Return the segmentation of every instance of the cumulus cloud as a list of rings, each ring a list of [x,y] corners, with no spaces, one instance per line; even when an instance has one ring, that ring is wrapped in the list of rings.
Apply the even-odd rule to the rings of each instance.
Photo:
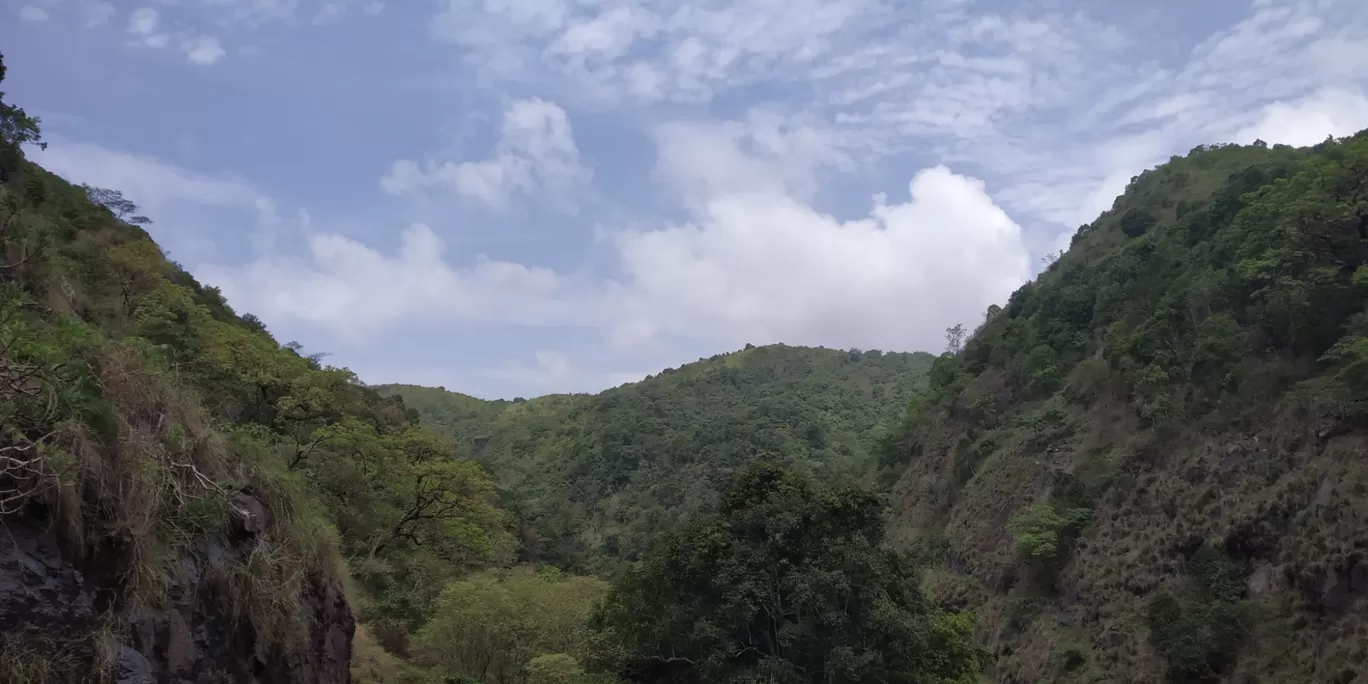
[[[708,131],[702,126],[661,136],[661,165],[680,186],[695,193],[690,222],[612,234],[620,277],[589,282],[514,263],[480,259],[471,267],[455,268],[444,257],[445,245],[426,225],[415,225],[405,232],[401,249],[392,256],[338,235],[316,235],[305,259],[265,258],[244,269],[201,269],[233,299],[273,320],[297,320],[353,337],[407,321],[435,320],[597,329],[616,350],[632,351],[678,337],[736,346],[748,341],[909,349],[933,348],[946,326],[975,319],[992,303],[1001,302],[1031,272],[1019,226],[987,196],[982,183],[938,166],[921,171],[909,182],[907,198],[893,204],[879,197],[867,217],[843,221],[818,212],[786,186],[787,158],[808,158],[809,146],[773,139],[756,154],[741,149],[730,125]],[[676,136],[714,141],[703,158]]]
[[[567,114],[557,104],[537,98],[512,102],[504,112],[500,139],[492,157],[486,160],[461,162],[429,160],[423,164],[410,160],[397,160],[380,182],[382,188],[393,195],[410,195],[438,191],[454,192],[496,208],[504,208],[513,194],[533,195],[545,190],[563,197],[566,191],[586,185],[592,178],[592,171],[582,163]]]
[[[380,333],[393,324],[431,318],[491,323],[549,325],[574,319],[575,312],[561,303],[562,281],[553,271],[479,257],[469,269],[456,269],[443,258],[447,248],[426,224],[414,224],[403,232],[400,249],[390,256],[352,239],[327,232],[310,236],[307,254],[300,257],[266,255],[244,267],[207,265],[197,269],[207,280],[221,286],[230,300],[272,321],[300,321],[355,339]]]
[[[617,241],[626,274],[628,312],[611,330],[614,341],[642,342],[659,333],[707,338],[735,346],[747,341],[905,349],[932,349],[945,326],[976,319],[990,304],[1000,302],[1030,275],[1019,227],[985,193],[982,183],[936,166],[918,173],[910,183],[908,200],[896,204],[878,203],[867,218],[841,222],[785,195],[766,193],[729,193],[709,199],[694,220],[685,225],[618,236]]]
[[[1259,138],[1270,144],[1287,144],[1295,146],[1308,146],[1321,142],[1328,136],[1346,136],[1368,127],[1368,98],[1363,93],[1340,89],[1326,89],[1315,93],[1304,99],[1291,103],[1279,101],[1264,108],[1258,121],[1240,131],[1235,137],[1238,142],[1247,143]]]

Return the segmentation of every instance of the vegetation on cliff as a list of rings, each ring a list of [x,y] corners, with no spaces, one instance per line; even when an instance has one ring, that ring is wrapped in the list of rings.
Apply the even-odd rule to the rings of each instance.
[[[898,476],[891,528],[898,541],[939,560],[928,584],[940,600],[980,611],[983,638],[997,650],[996,675],[1001,681],[1355,681],[1368,657],[1368,606],[1364,601],[1365,510],[1368,472],[1362,467],[1368,350],[1368,133],[1305,148],[1207,145],[1135,178],[1111,211],[1079,230],[1069,251],[985,318],[961,350],[936,359],[925,394],[915,400],[881,458]]]

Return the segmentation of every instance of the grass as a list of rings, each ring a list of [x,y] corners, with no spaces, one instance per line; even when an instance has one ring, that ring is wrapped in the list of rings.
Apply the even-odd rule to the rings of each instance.
[[[170,587],[182,580],[182,559],[207,540],[227,547],[226,563],[210,568],[230,616],[250,623],[263,643],[290,650],[304,646],[310,617],[299,609],[310,582],[332,583],[341,576],[336,536],[304,485],[281,468],[272,467],[270,446],[229,440],[211,425],[196,396],[135,346],[106,341],[92,351],[93,386],[111,409],[112,434],[98,435],[97,427],[69,418],[59,423],[43,453],[41,476],[29,483],[28,500],[46,510],[67,547],[77,555],[111,562],[112,583],[119,588],[118,604],[163,609]],[[235,549],[227,540],[239,490],[253,494],[270,513],[268,525],[248,549]],[[6,652],[7,682],[43,681],[64,666],[66,656],[39,657],[39,649]],[[81,641],[69,648],[91,652],[93,643]]]
[[[111,646],[123,636],[123,627],[111,613],[105,613],[96,622],[92,630],[74,639],[59,639],[24,637],[14,633],[0,635],[0,682],[7,684],[51,684],[55,682],[80,682],[84,684],[107,684],[111,682],[115,655]]]

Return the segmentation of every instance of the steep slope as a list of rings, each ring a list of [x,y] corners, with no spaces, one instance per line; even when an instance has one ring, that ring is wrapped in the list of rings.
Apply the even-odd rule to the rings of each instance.
[[[897,474],[892,536],[930,562],[929,587],[940,600],[980,611],[982,635],[999,653],[994,675],[1000,682],[1368,682],[1368,400],[1368,133],[1302,150],[1264,145],[1203,147],[1134,179],[1112,210],[1079,231],[1069,252],[988,316],[960,353],[941,356],[882,458]]]
[[[330,684],[349,681],[355,606],[381,642],[399,651],[408,632],[424,621],[447,579],[510,556],[509,517],[495,505],[493,484],[476,463],[455,458],[451,442],[416,426],[400,400],[381,398],[344,369],[326,367],[273,339],[255,317],[233,313],[216,289],[202,286],[165,256],[140,225],[135,206],[113,190],[74,186],[25,160],[21,145],[40,143],[37,123],[0,96],[0,681],[21,684],[103,681],[130,684],[177,681]]]
[[[931,355],[849,351],[773,345],[719,355],[595,395],[551,396],[525,401],[486,402],[446,391],[408,386],[378,387],[380,393],[397,393],[418,412],[424,425],[449,432],[492,472],[524,521],[524,551],[529,557],[568,566],[610,571],[636,556],[650,538],[686,512],[713,500],[721,482],[737,467],[758,459],[772,458],[800,465],[827,478],[868,476],[872,465],[871,450],[885,427],[923,382]]]

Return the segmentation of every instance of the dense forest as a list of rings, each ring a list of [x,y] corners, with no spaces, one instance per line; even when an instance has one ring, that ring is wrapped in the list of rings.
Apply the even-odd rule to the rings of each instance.
[[[148,220],[116,190],[72,185],[26,160],[23,148],[43,144],[38,122],[0,95],[0,649],[0,681],[21,683],[202,681],[529,684],[774,682],[824,684],[1368,682],[1368,144],[1368,132],[1302,149],[1262,144],[1201,146],[1135,178],[1107,213],[1077,231],[1070,249],[966,331],[953,329],[940,356],[766,346],[726,353],[599,394],[488,402],[436,388],[364,385],[354,374],[303,354],[168,260],[142,227]]]
[[[868,479],[876,462],[874,451],[907,402],[924,386],[932,354],[820,349],[773,345],[714,356],[596,395],[553,395],[526,401],[485,401],[439,389],[395,385],[375,388],[383,395],[400,395],[426,426],[455,438],[463,452],[486,466],[503,490],[506,507],[518,514],[523,559],[570,569],[615,574],[627,562],[636,560],[655,535],[698,507],[714,503],[721,487],[736,469],[759,460],[778,461],[829,482]]]

